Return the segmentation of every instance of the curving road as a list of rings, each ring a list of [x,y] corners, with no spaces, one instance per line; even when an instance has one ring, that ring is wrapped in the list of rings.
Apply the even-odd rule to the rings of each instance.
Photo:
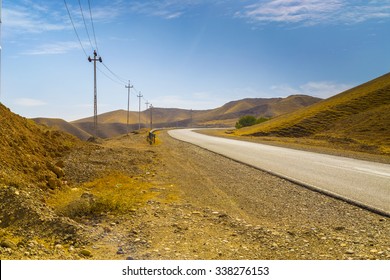
[[[179,129],[168,132],[171,137],[190,143],[254,167],[271,173],[307,187],[344,200],[383,215],[390,216],[390,165],[316,153],[241,141],[204,135],[195,132],[191,129]]]

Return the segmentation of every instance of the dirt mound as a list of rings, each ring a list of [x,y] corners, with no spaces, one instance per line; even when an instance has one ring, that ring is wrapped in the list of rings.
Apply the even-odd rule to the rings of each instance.
[[[81,144],[76,138],[68,134],[53,130],[46,127],[36,125],[33,121],[26,119],[14,114],[0,103],[0,182],[6,185],[23,186],[28,186],[32,184],[43,189],[49,188],[53,189],[60,186],[62,174],[60,164],[58,158],[71,149],[71,148]]]
[[[54,255],[67,258],[65,253],[55,253],[53,248],[49,248],[47,244],[48,240],[53,240],[50,246],[60,243],[72,244],[77,243],[83,228],[70,219],[59,216],[44,203],[49,193],[66,185],[64,178],[65,174],[61,158],[72,149],[84,145],[73,136],[37,125],[32,121],[14,114],[4,106],[0,104],[0,224],[0,255],[12,254],[14,259],[28,256],[40,258],[44,255],[48,255],[44,258],[50,258]]]

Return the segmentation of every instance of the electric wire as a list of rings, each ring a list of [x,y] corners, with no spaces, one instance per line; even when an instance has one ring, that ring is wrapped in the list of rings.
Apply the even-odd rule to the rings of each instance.
[[[90,36],[86,22],[83,10],[81,3],[81,1],[79,0],[78,1],[80,9],[80,10],[82,17],[86,32],[87,36],[89,40],[90,45],[93,51],[93,46]]]
[[[113,77],[112,77],[105,72],[99,67],[97,67],[98,71],[104,75],[107,78],[113,82],[117,84],[122,86],[126,86],[128,85],[128,81],[117,74],[110,69],[104,62],[100,63],[104,66]],[[87,53],[83,45],[77,30],[73,19],[68,5],[66,0],[64,0],[64,2],[68,15],[73,27],[75,33],[81,47],[86,57],[88,57]],[[96,50],[99,55],[99,50],[97,42],[95,29],[94,24],[93,17],[90,0],[88,0],[88,4],[92,29]],[[90,44],[92,48],[94,47],[89,33],[84,14],[80,0],[78,0],[79,5],[84,24]],[[146,101],[147,101],[144,97],[142,94],[142,98]],[[140,92],[142,92],[138,90],[133,87],[136,91]]]
[[[101,67],[97,67],[98,71],[101,73],[107,78],[113,82],[122,86],[127,85],[123,83],[116,80],[115,80],[106,73],[101,69],[99,68]]]
[[[128,82],[124,79],[115,73],[103,62],[102,64],[116,79],[122,83],[126,85],[127,85]]]
[[[90,1],[91,0],[88,0],[88,4],[89,8],[90,16],[92,28],[95,44],[97,52],[99,55],[99,50],[97,42],[95,30],[94,23],[93,19],[91,6]]]
[[[83,45],[76,28],[72,17],[67,3],[66,0],[64,0],[64,3],[68,13],[68,15],[72,24],[74,31],[77,37],[81,47],[86,57],[88,57],[88,56]]]

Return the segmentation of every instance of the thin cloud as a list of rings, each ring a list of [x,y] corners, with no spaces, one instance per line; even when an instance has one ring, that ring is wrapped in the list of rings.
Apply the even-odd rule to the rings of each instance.
[[[51,55],[64,54],[74,50],[80,50],[81,48],[80,44],[77,42],[69,41],[71,42],[60,42],[48,44],[44,44],[40,46],[35,47],[37,48],[22,53],[22,55]],[[85,41],[82,45],[86,46],[89,44]]]
[[[363,1],[341,0],[331,0],[327,1],[319,0],[268,0],[264,1],[257,1],[254,3],[246,6],[240,11],[236,13],[236,17],[245,18],[252,22],[265,24],[272,23],[311,25],[337,23],[352,24],[370,20],[387,19],[390,17],[390,5],[389,1]]]
[[[186,14],[188,10],[205,2],[204,0],[164,0],[162,1],[137,1],[131,4],[131,10],[134,12],[145,15],[159,17],[165,19],[169,19],[167,20],[178,18]]]
[[[27,98],[19,98],[15,100],[15,104],[20,106],[27,107],[37,107],[47,105],[45,104],[48,104],[43,101],[35,99]]]
[[[3,22],[6,35],[7,32],[12,33],[40,33],[48,31],[59,31],[64,30],[68,28],[66,24],[61,20],[55,19],[57,15],[51,16],[45,12],[43,12],[43,8],[35,9],[28,9],[25,7],[17,6],[6,8],[3,9]]]

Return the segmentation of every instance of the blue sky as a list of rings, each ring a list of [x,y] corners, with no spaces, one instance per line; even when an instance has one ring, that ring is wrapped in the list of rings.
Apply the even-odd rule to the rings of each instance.
[[[2,76],[0,101],[14,112],[26,117],[48,117],[72,120],[93,115],[93,64],[88,62],[87,56],[92,55],[96,45],[93,33],[89,7],[90,3],[99,54],[102,58],[104,65],[99,63],[98,80],[98,113],[127,108],[127,91],[124,85],[129,78],[134,86],[131,96],[131,110],[139,110],[136,96],[141,90],[143,110],[147,100],[157,107],[196,109],[208,109],[218,107],[229,101],[250,97],[284,97],[293,94],[305,94],[325,98],[384,74],[390,71],[390,1],[314,0],[192,0],[129,1],[121,0],[66,0],[71,15],[81,41],[77,39],[63,0],[3,0],[2,17]],[[90,39],[88,38],[82,15],[82,8]]]

